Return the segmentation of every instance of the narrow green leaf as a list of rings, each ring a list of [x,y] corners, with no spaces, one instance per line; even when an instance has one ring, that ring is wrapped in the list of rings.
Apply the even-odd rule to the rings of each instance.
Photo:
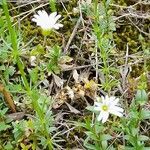
[[[142,90],[138,90],[136,94],[136,98],[135,96],[136,100],[136,102],[141,105],[143,105],[147,102],[148,98],[148,96],[145,90],[143,88]]]

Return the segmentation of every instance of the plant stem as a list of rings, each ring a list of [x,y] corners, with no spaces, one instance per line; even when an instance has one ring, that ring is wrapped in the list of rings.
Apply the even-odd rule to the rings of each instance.
[[[55,12],[56,10],[56,1],[54,0],[49,0],[50,7],[52,12]]]
[[[9,32],[10,34],[11,40],[13,51],[13,56],[16,62],[22,77],[23,81],[25,87],[28,92],[30,91],[30,87],[28,83],[27,79],[25,75],[23,64],[20,57],[19,58],[19,53],[17,43],[17,38],[14,28],[13,29],[12,24],[10,18],[7,4],[6,0],[2,0],[2,3],[4,11],[6,18],[7,23]]]
[[[23,80],[23,83],[28,94],[32,101],[33,107],[37,113],[39,117],[44,131],[44,136],[48,139],[49,143],[48,141],[48,146],[49,150],[52,150],[52,144],[48,131],[46,129],[46,125],[43,120],[44,120],[44,115],[45,115],[43,111],[42,111],[40,106],[39,105],[37,99],[39,98],[35,95],[37,94],[33,92],[30,88],[28,81],[26,77],[26,75],[24,71],[24,66],[19,53],[17,43],[17,37],[15,31],[15,30],[12,26],[11,20],[10,19],[9,12],[6,0],[2,0],[2,3],[4,11],[6,18],[7,23],[10,36],[11,36],[11,40],[13,52],[13,55],[14,57],[20,72]]]
[[[46,45],[46,40],[47,36],[45,35],[44,34],[43,46],[44,48]]]

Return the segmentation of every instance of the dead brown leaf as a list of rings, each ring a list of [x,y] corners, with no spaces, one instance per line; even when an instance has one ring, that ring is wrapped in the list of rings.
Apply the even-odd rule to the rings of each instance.
[[[0,92],[4,95],[4,99],[8,106],[11,110],[11,111],[15,113],[16,112],[16,108],[14,107],[16,107],[10,93],[6,90],[2,84],[0,84]]]

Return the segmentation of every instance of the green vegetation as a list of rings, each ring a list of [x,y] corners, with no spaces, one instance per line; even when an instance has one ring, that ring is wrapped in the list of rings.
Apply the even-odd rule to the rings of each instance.
[[[92,150],[150,150],[150,131],[149,127],[150,117],[150,39],[149,26],[150,16],[148,12],[150,3],[145,0],[141,1],[109,0],[88,0],[82,1],[74,0],[70,1],[66,0],[59,1],[51,0],[40,2],[33,1],[29,3],[23,1],[9,2],[2,0],[0,3],[0,102],[0,150],[56,150],[75,150],[79,149]],[[105,96],[111,96],[110,103],[119,107],[114,108],[115,113],[110,112],[108,103],[103,102],[109,99]],[[97,112],[95,108],[97,104],[100,104],[100,108]],[[110,113],[109,117],[102,113],[102,111]],[[37,10],[44,10],[43,13]],[[45,37],[42,33],[47,33]],[[116,115],[120,111],[121,115]],[[106,105],[101,106],[102,102]],[[102,122],[105,117],[106,121]]]

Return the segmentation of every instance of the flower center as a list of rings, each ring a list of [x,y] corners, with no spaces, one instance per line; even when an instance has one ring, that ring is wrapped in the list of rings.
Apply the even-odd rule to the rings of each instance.
[[[103,111],[107,111],[108,110],[108,106],[107,105],[103,105],[102,108]]]

